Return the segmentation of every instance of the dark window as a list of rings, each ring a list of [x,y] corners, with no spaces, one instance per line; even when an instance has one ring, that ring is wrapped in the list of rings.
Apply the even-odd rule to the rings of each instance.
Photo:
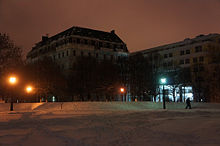
[[[64,44],[67,44],[68,42],[67,38],[65,41],[64,39]]]
[[[180,64],[184,64],[184,60],[180,60],[179,63]]]
[[[168,66],[173,66],[173,61],[169,61],[171,62],[168,62]]]
[[[111,60],[113,60],[113,55],[111,55]]]
[[[168,56],[168,54],[164,54],[164,58],[167,58]]]
[[[196,46],[195,48],[195,52],[202,52],[202,46]]]
[[[107,43],[106,46],[106,48],[110,48],[110,43]]]
[[[58,57],[60,60],[60,54],[59,52]]]
[[[84,43],[87,44],[88,44],[88,40],[84,40]]]
[[[199,57],[199,62],[203,62],[204,61],[204,57],[202,56]]]
[[[184,55],[184,51],[180,51],[180,55]]]
[[[66,56],[70,55],[69,54],[68,49],[66,52]]]
[[[76,51],[74,49],[73,54],[73,56],[76,56]]]
[[[120,56],[118,56],[118,60],[120,60]]]
[[[199,69],[199,71],[204,71],[204,66],[200,66]]]
[[[89,51],[88,56],[91,57],[91,53]]]
[[[169,57],[173,57],[173,54],[171,53],[169,53]]]
[[[106,54],[103,55],[104,61],[106,58]]]
[[[64,52],[62,52],[62,57],[64,57]]]
[[[84,52],[82,50],[81,52],[81,56],[84,56]]]
[[[190,50],[186,50],[186,54],[190,54]]]
[[[69,38],[69,43],[72,43],[72,38]]]
[[[93,45],[95,45],[95,41],[93,39],[91,42],[91,45],[95,46]]]
[[[77,38],[77,44],[80,44],[80,40],[81,39]]]
[[[55,54],[53,57],[54,61],[56,58]]]
[[[167,63],[163,63],[163,67],[167,67]]]
[[[198,72],[198,67],[196,65],[193,69],[194,72]]]
[[[99,47],[103,47],[103,43],[101,42],[99,42]]]
[[[196,57],[194,58],[193,59],[193,63],[197,63],[198,61]]]
[[[99,56],[98,52],[97,54],[96,52],[96,58],[100,57]]]
[[[190,63],[190,59],[185,59],[185,64],[189,64]]]

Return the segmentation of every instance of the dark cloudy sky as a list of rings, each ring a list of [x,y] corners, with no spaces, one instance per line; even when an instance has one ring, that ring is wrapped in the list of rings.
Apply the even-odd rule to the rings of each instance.
[[[188,37],[193,37],[200,34],[220,33],[220,0],[0,0],[0,32],[7,32],[17,44],[27,50],[30,50],[33,45],[40,40],[42,35],[49,33],[50,36],[69,28],[73,26],[79,26],[106,31],[110,31],[114,29],[117,33],[127,45],[129,50],[132,52],[137,50],[141,50],[157,46],[182,40]]]

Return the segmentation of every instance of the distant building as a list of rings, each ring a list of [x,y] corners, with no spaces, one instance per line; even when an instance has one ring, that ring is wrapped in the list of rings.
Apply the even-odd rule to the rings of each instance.
[[[166,72],[173,71],[180,67],[181,68],[187,68],[190,70],[192,78],[191,82],[187,86],[179,88],[176,92],[177,101],[180,100],[185,101],[187,97],[197,101],[202,101],[208,99],[202,99],[204,98],[201,92],[199,90],[201,89],[195,89],[195,84],[202,86],[203,80],[202,72],[204,72],[207,68],[211,66],[212,64],[211,60],[213,60],[209,54],[212,50],[214,46],[220,46],[220,34],[210,34],[208,35],[200,35],[192,39],[188,38],[184,40],[179,42],[152,48],[137,52],[132,53],[131,56],[140,53],[146,57],[150,57],[152,62],[153,68],[161,72]],[[157,101],[162,101],[162,92],[158,95]],[[173,100],[171,95],[170,97],[169,94],[170,90],[166,92],[169,97],[169,100]],[[185,97],[181,97],[181,93],[185,93]],[[169,90],[169,84],[164,89]]]
[[[117,36],[114,30],[107,32],[90,29],[86,28],[76,27],[72,27],[68,29],[51,37],[46,36],[42,36],[42,40],[35,45],[32,49],[27,55],[27,63],[32,63],[45,57],[49,57],[53,60],[59,65],[61,69],[66,70],[70,69],[73,65],[74,62],[78,56],[89,56],[94,57],[101,60],[111,60],[115,61],[123,57],[127,57],[129,53],[125,43]]]

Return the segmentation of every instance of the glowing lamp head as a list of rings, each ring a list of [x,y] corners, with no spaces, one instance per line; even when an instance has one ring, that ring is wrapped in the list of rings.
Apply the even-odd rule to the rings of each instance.
[[[166,78],[161,78],[161,80],[160,80],[162,84],[166,84]]]
[[[123,93],[124,93],[125,89],[124,88],[120,88],[120,92]]]
[[[27,86],[26,89],[27,93],[30,93],[32,91],[32,87],[31,86]]]
[[[16,77],[9,77],[9,83],[11,84],[15,84],[16,82]]]

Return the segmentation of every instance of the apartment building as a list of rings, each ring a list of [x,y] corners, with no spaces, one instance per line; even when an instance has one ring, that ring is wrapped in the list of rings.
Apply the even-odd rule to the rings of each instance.
[[[188,68],[191,73],[191,82],[186,86],[178,88],[175,92],[177,100],[175,101],[185,101],[188,97],[195,101],[203,101],[203,94],[198,91],[194,85],[199,84],[202,86],[203,78],[202,74],[206,69],[212,65],[212,59],[210,53],[214,46],[220,46],[220,34],[210,34],[206,35],[200,35],[195,37],[191,39],[187,38],[182,41],[153,48],[148,49],[141,51],[133,53],[133,55],[139,53],[143,54],[143,56],[151,58],[153,66],[155,70],[159,70],[161,73],[166,72],[177,70],[179,68]],[[158,95],[157,102],[162,100],[162,92]],[[166,85],[164,90],[169,90],[171,86]],[[171,96],[167,95],[172,102],[173,100],[173,95]],[[182,97],[182,93],[184,93],[184,97]],[[169,95],[170,91],[167,91]]]
[[[68,29],[51,37],[47,36],[42,36],[42,40],[35,45],[27,55],[27,63],[32,63],[36,61],[45,57],[49,57],[53,60],[64,70],[69,70],[72,66],[78,56],[89,56],[94,57],[101,60],[111,60],[115,61],[123,57],[127,57],[129,53],[125,43],[116,35],[115,31],[107,32],[86,28],[77,27],[72,27]]]

